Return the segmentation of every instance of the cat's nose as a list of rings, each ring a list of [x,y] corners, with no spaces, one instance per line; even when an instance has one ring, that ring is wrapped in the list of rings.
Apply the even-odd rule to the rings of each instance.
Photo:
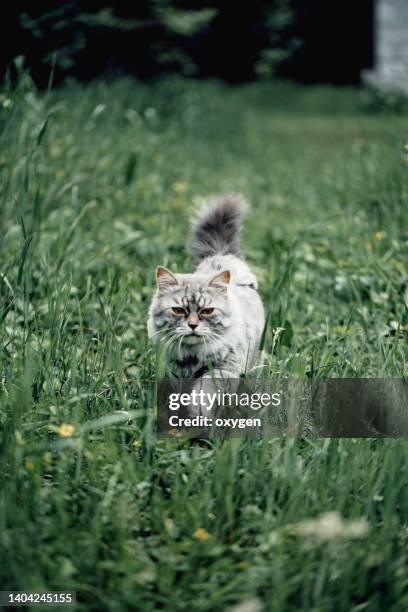
[[[197,314],[193,313],[191,313],[188,317],[187,322],[190,328],[193,330],[198,326],[199,320]]]

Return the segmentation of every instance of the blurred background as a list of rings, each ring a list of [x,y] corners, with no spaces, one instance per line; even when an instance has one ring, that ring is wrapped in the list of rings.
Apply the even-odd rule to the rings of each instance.
[[[130,74],[142,79],[151,79],[169,73],[177,73],[187,77],[201,78],[216,77],[232,83],[276,77],[307,83],[359,84],[362,72],[374,68],[375,47],[374,22],[376,0],[329,2],[325,0],[255,0],[240,3],[229,0],[115,0],[75,0],[69,1],[47,0],[19,0],[8,6],[8,17],[3,16],[3,50],[0,69],[4,76],[16,55],[23,55],[37,85],[46,86],[52,69],[54,84],[59,84],[68,78],[87,80],[102,76]]]

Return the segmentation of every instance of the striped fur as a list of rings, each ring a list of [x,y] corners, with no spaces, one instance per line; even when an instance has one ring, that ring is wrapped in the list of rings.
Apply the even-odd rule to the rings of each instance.
[[[198,262],[207,257],[218,255],[234,255],[239,258],[243,258],[243,255],[240,242],[240,237],[242,218],[249,208],[247,202],[241,195],[235,194],[221,195],[215,197],[205,206],[201,210],[198,216],[193,221],[193,228],[192,249],[193,255]]]

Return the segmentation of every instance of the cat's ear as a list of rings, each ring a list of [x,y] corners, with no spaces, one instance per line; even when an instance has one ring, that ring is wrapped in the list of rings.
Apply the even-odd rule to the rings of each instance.
[[[227,290],[228,285],[230,281],[230,272],[228,271],[223,271],[211,279],[209,283],[209,286],[221,289],[225,291]]]
[[[165,268],[161,266],[156,268],[156,277],[157,283],[159,290],[164,290],[172,286],[179,284],[177,279],[174,274]]]

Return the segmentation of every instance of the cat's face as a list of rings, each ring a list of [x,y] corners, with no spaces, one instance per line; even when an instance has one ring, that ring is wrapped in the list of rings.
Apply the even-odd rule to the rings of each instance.
[[[219,341],[230,324],[231,316],[231,308],[227,290],[230,279],[230,273],[225,271],[209,278],[194,274],[176,276],[166,269],[159,266],[156,273],[158,288],[150,313],[152,319],[151,336],[175,346],[185,345],[209,344]]]

